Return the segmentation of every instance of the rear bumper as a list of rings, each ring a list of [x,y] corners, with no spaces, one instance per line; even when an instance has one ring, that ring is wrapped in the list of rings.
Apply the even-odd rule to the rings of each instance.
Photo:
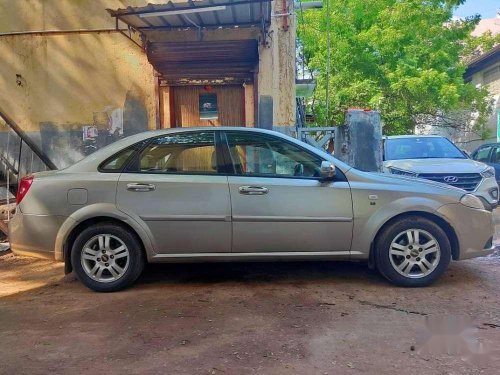
[[[65,220],[64,216],[42,215],[32,215],[24,214],[18,211],[9,224],[9,237],[12,251],[17,254],[49,259],[54,259],[55,240],[58,232],[62,224]]]
[[[442,206],[438,211],[448,222],[452,224],[458,238],[459,245],[458,260],[463,260],[478,257],[486,256],[492,254],[494,250],[492,246],[492,239],[495,231],[494,227],[493,216],[490,211],[473,209],[465,206],[459,203]]]

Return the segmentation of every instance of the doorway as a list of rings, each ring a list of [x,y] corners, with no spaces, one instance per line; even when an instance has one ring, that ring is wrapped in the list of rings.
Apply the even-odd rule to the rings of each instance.
[[[168,93],[164,92],[163,95],[168,95],[168,100],[161,100],[164,127],[169,123],[171,127],[215,126],[245,126],[245,88],[241,85],[221,85],[217,86],[169,86]]]

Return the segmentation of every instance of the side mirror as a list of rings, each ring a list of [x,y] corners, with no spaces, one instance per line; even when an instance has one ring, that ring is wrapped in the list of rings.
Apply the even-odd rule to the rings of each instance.
[[[332,163],[328,161],[322,161],[320,169],[320,175],[321,179],[326,181],[334,178],[336,172],[335,165]]]

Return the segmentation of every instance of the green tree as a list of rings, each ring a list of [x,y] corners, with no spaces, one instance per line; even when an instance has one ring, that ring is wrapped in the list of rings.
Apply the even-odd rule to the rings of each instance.
[[[325,0],[322,9],[304,11],[298,18],[298,33],[306,62],[317,80],[313,108],[318,124],[342,124],[345,110],[351,107],[373,108],[380,111],[384,122],[384,133],[389,134],[413,133],[415,127],[424,122],[438,122],[442,120],[449,126],[463,126],[470,123],[471,113],[475,119],[474,126],[479,133],[483,132],[482,127],[489,113],[490,104],[487,90],[463,81],[466,65],[462,57],[478,47],[478,40],[471,40],[470,34],[479,20],[478,16],[459,21],[452,18],[454,8],[464,1],[422,0]],[[327,24],[330,30],[329,110],[326,114],[327,60]],[[470,115],[449,117],[445,114],[453,112]]]

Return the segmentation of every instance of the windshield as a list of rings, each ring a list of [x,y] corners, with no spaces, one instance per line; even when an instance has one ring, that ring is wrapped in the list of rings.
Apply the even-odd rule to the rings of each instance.
[[[452,143],[448,139],[439,137],[414,137],[410,138],[399,138],[387,139],[385,142],[385,160],[419,159],[438,158],[451,158],[462,159],[466,158],[462,152]]]

